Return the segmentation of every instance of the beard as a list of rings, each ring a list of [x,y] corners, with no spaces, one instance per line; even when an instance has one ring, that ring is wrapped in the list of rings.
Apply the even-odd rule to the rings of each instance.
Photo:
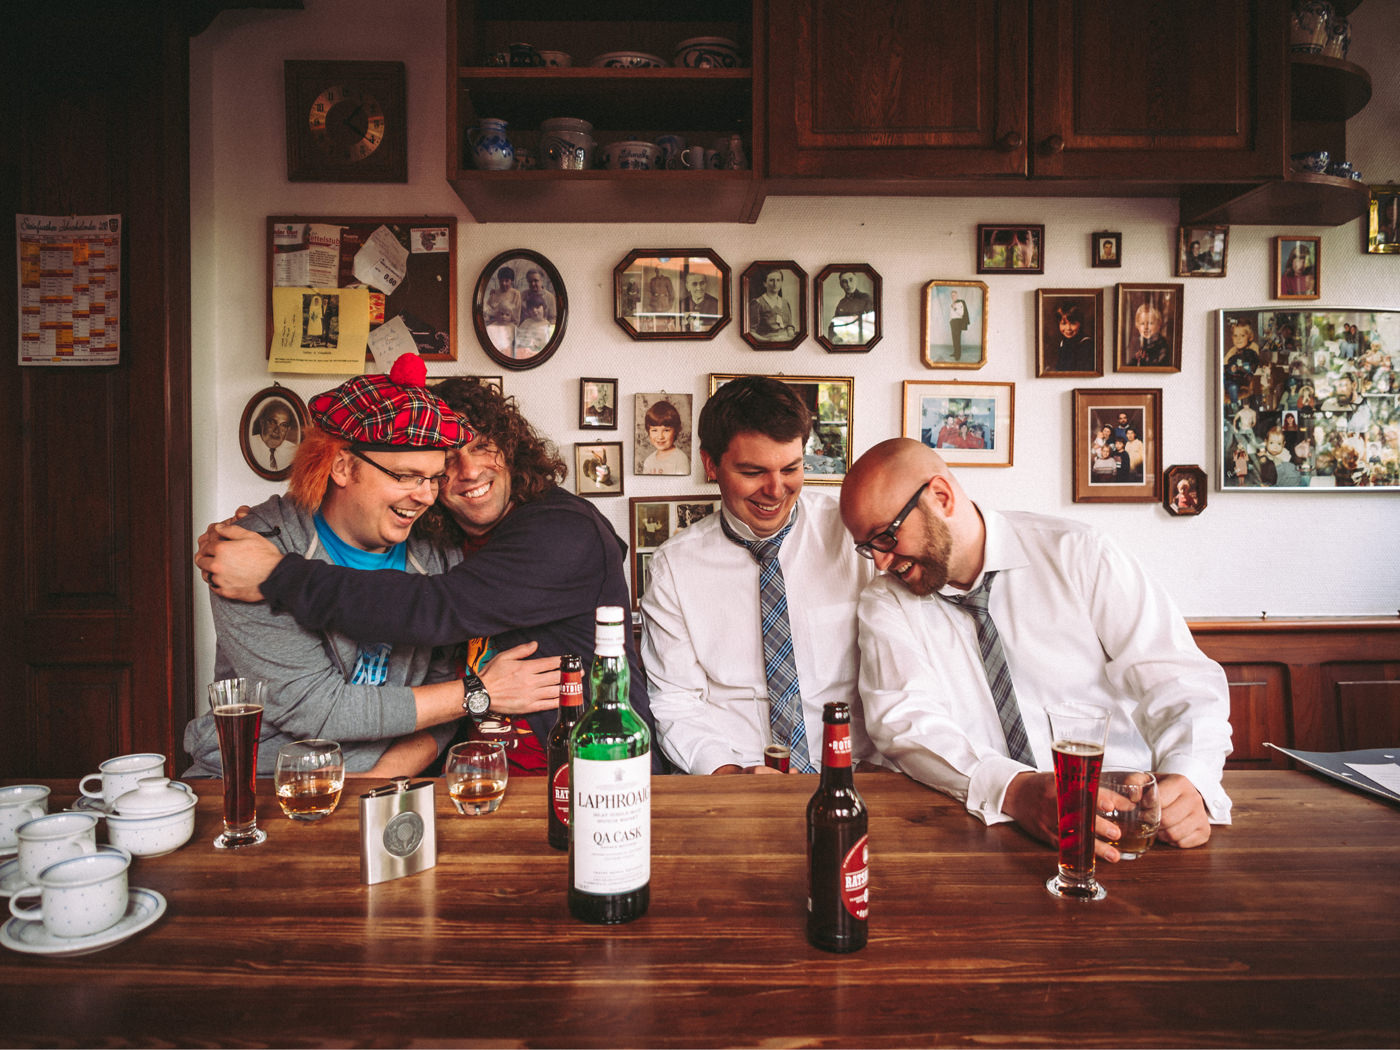
[[[910,560],[917,571],[897,578],[916,596],[926,596],[934,594],[947,584],[949,560],[952,546],[951,533],[947,525],[941,518],[925,512],[921,532],[922,548],[917,555],[902,556],[902,560]]]

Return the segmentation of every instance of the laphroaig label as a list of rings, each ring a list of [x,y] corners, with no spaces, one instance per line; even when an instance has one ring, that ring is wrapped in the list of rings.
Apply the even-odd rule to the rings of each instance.
[[[575,889],[600,895],[632,892],[650,881],[650,754],[636,757],[612,762],[574,758],[571,788],[572,815],[571,840]]]
[[[868,836],[864,834],[853,846],[843,859],[841,864],[842,900],[847,911],[856,919],[863,920],[868,918],[869,900]]]

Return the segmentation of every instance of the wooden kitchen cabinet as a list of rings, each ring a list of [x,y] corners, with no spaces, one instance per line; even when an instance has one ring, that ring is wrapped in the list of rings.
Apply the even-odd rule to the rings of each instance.
[[[843,180],[849,192],[957,192],[1001,193],[986,180],[1031,181],[1032,192],[1055,193],[1082,179],[1084,191],[1104,195],[1156,186],[1165,194],[1193,181],[1229,182],[1281,177],[1284,167],[1286,0],[1228,0],[1162,4],[1125,4],[1110,0],[870,0],[862,5],[826,0],[770,0],[768,24],[768,171],[770,192],[834,192],[826,180]]]

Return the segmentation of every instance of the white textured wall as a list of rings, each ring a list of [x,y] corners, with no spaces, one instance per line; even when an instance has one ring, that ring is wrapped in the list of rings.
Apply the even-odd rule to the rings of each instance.
[[[959,472],[974,498],[994,506],[1064,514],[1111,530],[1135,550],[1190,616],[1394,614],[1400,605],[1400,498],[1393,494],[1210,493],[1208,511],[1198,518],[1173,519],[1158,504],[1086,505],[1070,500],[1070,391],[1075,387],[1162,387],[1164,405],[1163,464],[1198,463],[1214,478],[1214,310],[1269,304],[1270,239],[1281,232],[1322,235],[1324,306],[1400,308],[1400,256],[1365,256],[1357,222],[1338,228],[1235,227],[1231,231],[1226,279],[1185,279],[1184,367],[1180,374],[1109,374],[1091,381],[1034,378],[1034,290],[1038,287],[1104,287],[1111,317],[1114,282],[1172,282],[1177,210],[1174,200],[769,198],[757,224],[621,225],[476,224],[444,179],[445,25],[442,0],[401,0],[388,20],[371,0],[308,0],[306,12],[225,12],[191,45],[192,106],[195,521],[202,524],[275,491],[244,466],[236,435],[247,398],[275,378],[307,399],[343,377],[269,376],[265,370],[264,221],[269,214],[458,215],[459,360],[432,373],[503,374],[477,345],[467,306],[480,271],[499,251],[532,248],[552,260],[566,284],[570,308],[566,337],[554,357],[536,370],[504,374],[505,389],[571,459],[573,442],[593,437],[630,441],[634,392],[691,392],[702,404],[710,371],[854,376],[854,439],[857,452],[901,430],[901,379],[1016,382],[1015,466]],[[661,245],[711,247],[738,273],[755,259],[792,258],[812,275],[830,262],[865,261],[884,277],[884,337],[869,355],[828,354],[811,338],[793,352],[754,352],[741,339],[734,321],[710,342],[631,342],[612,319],[611,270],[629,249]],[[292,184],[285,179],[282,61],[288,58],[401,60],[407,63],[411,137],[408,185]],[[1400,0],[1368,0],[1353,15],[1353,57],[1375,77],[1376,97],[1350,127],[1350,155],[1369,181],[1400,181],[1400,80],[1393,57],[1400,52]],[[984,279],[990,287],[989,363],[979,371],[927,370],[918,359],[920,287],[930,279]],[[977,222],[1044,223],[1047,243],[1045,275],[976,277],[973,247]],[[619,376],[621,400],[618,433],[576,430],[579,376]],[[599,504],[626,538],[628,497],[705,491],[697,457],[692,479],[625,476],[625,494]],[[1118,270],[1088,267],[1089,233],[1105,229],[1122,231],[1125,264]],[[203,600],[197,602],[198,678],[206,681],[212,669],[212,630]]]

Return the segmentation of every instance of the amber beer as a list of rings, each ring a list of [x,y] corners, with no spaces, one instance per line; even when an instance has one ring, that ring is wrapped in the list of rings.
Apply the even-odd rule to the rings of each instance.
[[[547,742],[548,773],[547,780],[549,794],[547,839],[550,846],[561,851],[568,849],[570,796],[569,791],[569,737],[583,710],[582,665],[581,658],[574,654],[565,654],[561,659],[560,669],[561,675],[558,716]]]
[[[775,769],[785,774],[790,771],[790,748],[784,745],[775,744],[766,746],[764,750],[764,758],[765,766]]]
[[[229,845],[262,840],[256,825],[255,781],[257,766],[257,752],[263,705],[249,703],[234,703],[212,707],[212,711],[219,740],[224,784],[224,807],[225,841]]]
[[[1102,747],[1080,742],[1056,741],[1053,746],[1057,793],[1059,845],[1059,865],[1062,876],[1072,880],[1093,880],[1095,873],[1095,840],[1094,829],[1098,785],[1104,752]]]
[[[807,807],[807,838],[809,877],[807,939],[815,948],[838,953],[853,952],[866,946],[868,934],[869,890],[867,807],[854,785],[851,765],[850,708],[845,702],[826,703],[823,714],[824,732],[821,780]]]

